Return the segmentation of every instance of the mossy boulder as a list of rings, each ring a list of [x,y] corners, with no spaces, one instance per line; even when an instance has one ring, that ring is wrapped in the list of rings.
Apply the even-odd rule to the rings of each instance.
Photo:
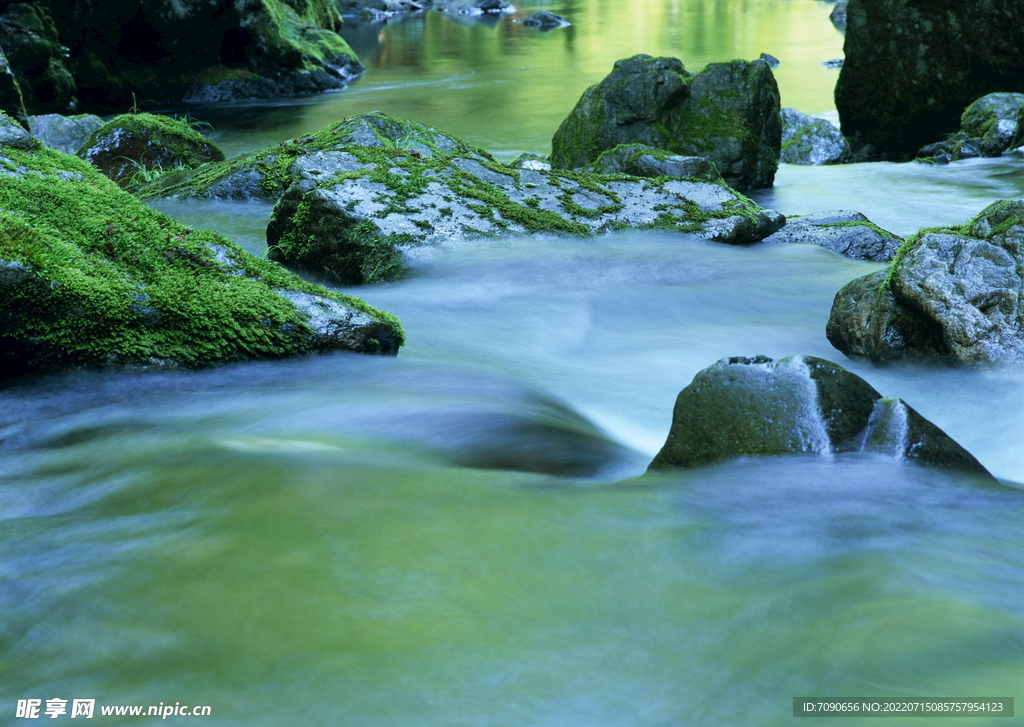
[[[784,108],[781,112],[782,130],[781,161],[785,163],[803,165],[841,164],[853,161],[852,153],[849,145],[838,129],[826,119],[813,117],[791,108]]]
[[[4,112],[21,123],[27,125],[27,117],[20,88],[14,73],[1,47],[0,48],[0,112]]]
[[[577,169],[597,160],[601,153],[622,144],[640,143],[683,156],[700,156],[713,162],[728,184],[741,191],[751,188],[771,186],[779,163],[781,128],[778,88],[768,63],[762,60],[710,64],[698,74],[687,72],[678,58],[655,58],[643,54],[618,61],[606,79],[587,89],[553,137],[551,161],[555,168]]]
[[[167,197],[200,198],[276,201],[293,184],[312,185],[333,174],[350,172],[363,166],[345,151],[354,146],[396,151],[427,158],[436,155],[458,155],[494,163],[493,157],[487,152],[445,132],[415,122],[398,119],[378,111],[350,117],[324,127],[314,133],[294,138],[231,160],[207,165],[200,169],[184,170],[166,175],[133,191],[143,198]]]
[[[848,5],[844,50],[845,58],[834,93],[843,133],[859,153],[868,158],[902,161],[910,159],[922,147],[958,130],[964,108],[977,99],[992,92],[1024,92],[1024,45],[1019,28],[1024,27],[1024,3],[983,0],[855,0]]]
[[[882,362],[910,359],[925,359],[970,366],[1024,362],[1024,200],[996,202],[964,225],[922,230],[902,243],[888,272],[854,280],[836,294],[826,332],[831,343],[848,356]]]
[[[850,258],[883,262],[891,261],[899,244],[903,242],[902,238],[877,226],[861,213],[853,211],[835,210],[814,213],[804,216],[787,218],[785,226],[765,239],[766,244],[813,244],[825,247]]]
[[[406,150],[351,146],[347,151],[335,153],[320,182],[311,186],[304,180],[293,185],[277,203],[267,230],[270,258],[324,279],[349,284],[392,278],[401,272],[404,249],[464,237],[492,237],[516,233],[545,233],[584,236],[627,228],[675,230],[730,244],[756,242],[782,225],[783,216],[761,208],[729,187],[705,181],[672,178],[644,179],[630,176],[518,169],[487,160],[456,155],[417,156]]]
[[[690,157],[682,156],[641,144],[629,144],[618,146],[602,153],[595,162],[586,166],[582,170],[603,174],[626,174],[642,177],[680,177],[698,179],[722,183],[722,178],[713,162],[701,157],[694,156]]]
[[[101,117],[91,114],[83,114],[72,116],[66,116],[58,114],[32,115],[28,119],[30,131],[39,141],[52,148],[74,155],[86,142],[94,132],[103,127],[105,123]]]
[[[737,457],[794,454],[826,455],[844,452],[876,453],[932,466],[954,469],[993,479],[983,466],[967,451],[900,399],[884,398],[862,378],[827,360],[808,356],[793,356],[774,361],[766,356],[726,358],[698,373],[676,400],[671,428],[665,444],[649,467],[649,471],[702,466]]]
[[[17,80],[25,107],[33,113],[73,113],[77,106],[75,81],[65,64],[69,51],[61,43],[57,30],[44,3],[15,2],[6,5],[0,12],[0,45]]]
[[[89,162],[108,177],[123,186],[129,186],[145,179],[147,174],[181,168],[195,168],[205,164],[224,160],[223,152],[183,121],[165,116],[143,113],[120,115],[93,131],[78,151],[78,156]]]
[[[961,118],[961,129],[944,140],[923,147],[918,151],[917,160],[932,163],[946,163],[962,159],[978,157],[998,157],[1004,152],[1024,144],[1024,93],[993,93],[980,98],[966,108]]]
[[[403,340],[398,320],[357,300],[302,281],[276,264],[253,256],[220,235],[186,227],[147,206],[82,160],[35,143],[31,149],[0,144],[0,380],[30,372],[85,367],[197,367],[247,359],[274,358],[332,350],[393,354]]]

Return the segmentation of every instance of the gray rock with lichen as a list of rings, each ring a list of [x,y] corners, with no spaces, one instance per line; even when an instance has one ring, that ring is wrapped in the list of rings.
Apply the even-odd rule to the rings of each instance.
[[[80,149],[93,133],[104,125],[103,119],[96,115],[86,114],[75,116],[66,116],[58,114],[30,116],[28,120],[32,134],[43,143],[52,148],[74,155]]]
[[[775,361],[767,357],[737,357],[722,360],[698,373],[677,399],[667,440],[648,471],[701,466],[740,456],[757,455],[808,454],[825,455],[843,452],[870,452],[927,465],[964,471],[992,479],[984,467],[955,441],[899,399],[886,399],[860,377],[827,360],[808,356],[793,356]]]
[[[803,165],[815,165],[848,163],[852,161],[852,154],[848,143],[839,130],[827,120],[804,114],[792,108],[783,108],[781,112],[782,129],[781,144],[781,162]]]
[[[641,144],[619,145],[602,153],[595,162],[582,169],[602,174],[627,174],[643,177],[653,177],[666,176],[686,178],[697,178],[722,184],[722,178],[713,162],[698,156],[682,156]]]
[[[779,231],[764,239],[765,244],[811,244],[823,246],[849,258],[884,262],[891,261],[899,244],[903,239],[874,225],[868,218],[859,212],[838,210],[818,212],[800,217],[790,217]]]
[[[836,294],[826,332],[831,343],[847,355],[880,362],[908,359],[935,360],[970,366],[1024,362],[1024,200],[996,202],[963,226],[922,233],[908,241],[887,274],[854,280]]]

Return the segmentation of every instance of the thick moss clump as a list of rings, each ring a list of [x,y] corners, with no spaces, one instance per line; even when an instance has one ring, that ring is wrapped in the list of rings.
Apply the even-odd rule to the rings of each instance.
[[[155,173],[184,168],[195,168],[205,164],[224,160],[224,154],[219,148],[183,121],[170,117],[145,113],[120,115],[93,132],[78,152],[79,156],[88,161],[106,176],[124,186],[140,183]]]
[[[0,379],[38,370],[106,366],[131,367],[164,366],[196,367],[252,358],[273,358],[336,349],[393,354],[404,339],[397,319],[358,300],[303,282],[274,263],[253,257],[219,234],[188,228],[139,202],[80,159],[47,148],[23,149],[0,146]]]

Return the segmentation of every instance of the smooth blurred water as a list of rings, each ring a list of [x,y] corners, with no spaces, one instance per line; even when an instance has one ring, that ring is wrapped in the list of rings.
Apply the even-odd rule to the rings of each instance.
[[[539,237],[457,242],[417,252],[401,281],[348,290],[401,317],[410,341],[395,359],[338,354],[176,373],[75,373],[25,380],[0,392],[0,724],[13,724],[16,699],[96,698],[99,704],[208,704],[206,723],[229,725],[517,725],[643,726],[789,725],[796,696],[1017,696],[1024,659],[1024,491],[1024,371],[871,366],[846,360],[823,337],[832,296],[846,281],[880,268],[810,246],[732,247],[664,233],[619,234],[584,240]],[[606,73],[614,54],[667,52],[680,37],[705,38],[705,58],[755,57],[774,37],[796,57],[818,58],[829,6],[812,0],[737,1],[578,6],[574,37],[535,33],[503,20],[493,27],[452,23],[434,14],[386,26],[366,77],[349,91],[267,109],[238,106],[222,138],[252,149],[279,132],[313,129],[348,103],[413,108],[433,82],[479,65],[480,80],[449,92],[460,126],[406,113],[480,142],[506,138],[504,152],[528,147],[574,103],[582,87]],[[901,397],[975,454],[1004,484],[1000,486],[873,456],[748,458],[678,474],[642,475],[667,433],[675,396],[697,372],[724,356],[820,355],[855,371],[886,396]],[[999,196],[1021,196],[1017,156],[938,168],[894,164],[782,170],[777,187],[761,197],[789,214],[833,207],[859,209],[898,232],[968,217]],[[495,110],[489,89],[511,47],[530,68],[536,55],[581,59],[569,81],[530,92],[561,99],[529,117]],[[216,228],[260,255],[269,205],[165,201],[156,206],[184,221]],[[853,718],[843,725],[904,723]]]

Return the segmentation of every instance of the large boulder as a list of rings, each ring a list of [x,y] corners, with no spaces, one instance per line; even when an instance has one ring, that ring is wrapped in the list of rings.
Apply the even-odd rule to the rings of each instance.
[[[1024,38],[1018,30],[1024,26],[1024,3],[983,0],[852,0],[848,7],[844,50],[846,58],[834,93],[843,133],[857,147],[868,144],[871,157],[908,160],[923,146],[957,130],[963,109],[976,99],[993,92],[1024,92]]]
[[[103,127],[105,123],[99,116],[88,114],[83,114],[72,116],[66,116],[58,114],[32,115],[28,119],[30,132],[40,141],[50,147],[73,155],[81,148],[94,132]]]
[[[587,89],[553,137],[551,161],[554,168],[580,168],[597,160],[601,153],[622,144],[640,143],[683,156],[701,156],[713,162],[728,184],[739,190],[771,186],[778,166],[781,141],[778,88],[768,63],[762,60],[710,64],[697,75],[686,71],[681,61],[674,58],[654,58],[643,54],[619,61],[603,81]]]
[[[43,3],[14,2],[6,5],[0,13],[0,45],[18,82],[25,107],[33,113],[73,113],[77,106],[75,82],[65,63],[68,52],[59,39],[57,30]]]
[[[782,128],[781,161],[785,163],[803,165],[841,164],[853,161],[852,153],[848,143],[839,130],[826,119],[813,117],[791,108],[784,108],[781,112]]]
[[[88,367],[196,367],[247,359],[270,358],[333,350],[394,354],[403,340],[398,320],[357,300],[302,281],[274,263],[254,257],[224,237],[181,225],[126,193],[84,161],[32,141],[11,146],[0,141],[0,380],[35,371]],[[0,116],[0,130],[13,123]]]
[[[767,456],[795,453],[825,455],[841,452],[870,452],[913,461],[920,464],[954,469],[992,478],[981,464],[947,435],[899,399],[884,398],[862,378],[826,360],[807,356],[792,356],[776,361],[764,356],[749,358],[737,357],[722,360],[698,373],[676,400],[671,428],[665,444],[649,467],[649,471],[702,466],[745,455]]]
[[[1022,362],[1024,358],[1024,200],[996,202],[963,226],[925,230],[906,240],[888,271],[852,281],[837,293],[826,331],[830,342],[848,356],[883,362],[918,358],[971,366]]]
[[[223,152],[183,121],[169,117],[150,114],[125,114],[116,117],[94,131],[82,145],[77,154],[122,186],[129,186],[145,179],[148,173],[158,173],[179,168],[195,168],[205,164],[224,160]]]
[[[837,210],[817,212],[801,217],[789,217],[781,229],[763,240],[767,244],[813,244],[825,247],[850,258],[883,262],[891,261],[899,244],[903,242],[901,238],[877,226],[861,213],[853,211]]]

